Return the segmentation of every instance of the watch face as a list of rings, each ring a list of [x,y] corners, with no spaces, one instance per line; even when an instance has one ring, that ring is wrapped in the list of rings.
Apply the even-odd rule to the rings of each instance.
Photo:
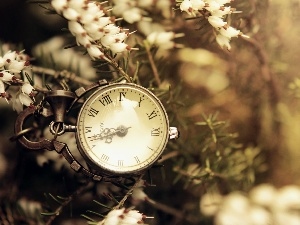
[[[154,94],[142,87],[134,84],[124,84],[111,84],[94,92],[86,101],[80,110],[77,122],[77,142],[82,155],[93,168],[103,170],[111,174],[122,174],[135,173],[143,170],[155,162],[159,157],[164,149],[169,137],[169,127],[167,115],[161,103]]]

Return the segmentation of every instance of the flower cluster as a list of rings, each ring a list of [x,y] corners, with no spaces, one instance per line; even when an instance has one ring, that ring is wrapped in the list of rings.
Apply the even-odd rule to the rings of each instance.
[[[267,184],[262,184],[255,187],[250,191],[248,196],[239,192],[233,192],[226,196],[222,196],[216,193],[207,193],[201,198],[200,207],[202,214],[206,216],[213,216],[216,225],[227,225],[229,221],[231,225],[247,224],[256,225],[268,225],[273,224],[282,225],[286,224],[293,225],[300,225],[300,187],[293,185],[285,186],[277,190],[274,186]]]
[[[22,105],[29,106],[33,103],[33,99],[34,93],[33,95],[34,88],[27,82],[22,82],[19,77],[21,72],[27,67],[29,66],[29,57],[22,52],[12,51],[8,51],[2,56],[0,56],[0,97],[4,98],[8,101],[12,96],[6,92],[6,85],[17,84],[17,83],[21,84],[20,90],[17,94],[16,100]]]
[[[163,16],[163,17],[168,18],[172,15],[171,8],[171,1],[169,0],[147,0],[149,1],[141,0],[114,0],[112,1],[114,5],[113,10],[114,15],[116,15],[121,17],[127,22],[131,24],[134,23],[144,21],[151,21],[152,19],[148,17],[147,10],[148,12],[150,8],[151,9],[155,8],[156,11],[160,11]]]
[[[124,43],[124,41],[130,34],[127,30],[115,25],[115,21],[119,20],[114,17],[107,16],[107,12],[111,9],[106,10],[102,3],[85,0],[52,0],[51,4],[57,13],[61,15],[68,20],[68,28],[72,34],[76,39],[77,44],[85,47],[88,53],[92,59],[104,59],[110,61],[103,52],[103,48],[110,49],[114,54],[126,51],[133,50],[130,46]]]
[[[121,209],[115,209],[109,212],[105,218],[96,225],[133,225],[138,224],[142,225],[144,224],[143,219],[146,218],[145,216],[136,210],[131,210],[123,208]]]
[[[164,50],[175,48],[175,47],[178,48],[184,47],[180,44],[176,43],[173,41],[175,37],[176,38],[182,37],[185,35],[182,33],[178,33],[163,31],[157,32],[159,31],[154,31],[147,36],[147,41],[152,45],[154,45],[161,49],[166,49]]]
[[[227,21],[224,21],[224,17],[229,14],[239,12],[230,6],[226,5],[233,0],[184,0],[180,2],[180,10],[185,12],[192,16],[200,15],[204,15],[210,24],[215,28],[217,32],[216,39],[217,43],[222,47],[226,47],[229,51],[231,49],[230,42],[231,38],[241,36],[249,38],[240,31],[228,25]]]

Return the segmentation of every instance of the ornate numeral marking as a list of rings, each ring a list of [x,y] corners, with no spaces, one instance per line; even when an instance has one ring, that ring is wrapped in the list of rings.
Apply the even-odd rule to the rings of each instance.
[[[85,129],[85,133],[87,133],[91,132],[92,127],[89,126],[84,128]]]
[[[151,132],[151,136],[159,136],[160,134],[160,128],[152,128]]]
[[[138,103],[138,106],[141,107],[141,102],[146,99],[142,98],[141,96],[140,99]]]
[[[118,165],[119,167],[123,167],[123,164],[124,160],[118,160]]]
[[[119,101],[120,101],[124,100],[122,99],[125,98],[126,92],[120,92],[119,95]]]
[[[99,111],[93,108],[91,108],[87,111],[89,112],[88,115],[88,116],[95,117],[99,112]]]
[[[101,160],[106,161],[108,161],[109,157],[107,155],[103,154],[102,153]]]
[[[112,101],[109,95],[105,95],[107,96],[102,97],[102,99],[99,99],[99,100],[103,106],[105,106],[111,103],[112,103]]]
[[[149,121],[150,120],[157,116],[157,113],[153,110],[150,114],[146,113],[148,117]]]
[[[138,157],[136,156],[134,157],[137,163],[140,163],[140,161]]]

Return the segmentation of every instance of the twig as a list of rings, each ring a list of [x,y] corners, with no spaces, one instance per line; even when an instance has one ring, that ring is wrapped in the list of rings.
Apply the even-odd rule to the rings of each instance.
[[[63,209],[76,197],[84,192],[91,187],[88,186],[93,182],[89,182],[85,184],[87,185],[81,186],[68,197],[66,199],[55,211],[55,214],[50,216],[48,220],[46,221],[45,225],[51,225],[51,224],[57,216],[59,216]]]
[[[56,77],[60,76],[73,81],[77,83],[82,85],[86,85],[87,86],[92,84],[92,82],[76,75],[75,73],[68,71],[64,70],[62,71],[58,71],[48,68],[40,67],[36,66],[32,66],[32,71],[39,74],[44,74]]]
[[[148,203],[157,209],[161,210],[180,219],[183,219],[185,217],[184,213],[180,210],[178,210],[164,204],[158,202],[152,199],[148,198],[146,200],[147,204]]]
[[[139,186],[139,181],[142,179],[143,175],[142,173],[133,186],[129,189],[125,195],[118,204],[114,207],[112,208],[115,209],[119,209],[123,206],[125,202],[132,193],[135,188],[137,188],[138,184]]]
[[[173,151],[169,153],[162,156],[161,159],[160,159],[156,162],[161,163],[171,158],[178,156],[180,154],[179,151]]]
[[[161,84],[161,80],[156,66],[152,55],[151,53],[149,44],[145,41],[144,44],[148,57],[152,70],[155,80],[158,86],[162,85]]]

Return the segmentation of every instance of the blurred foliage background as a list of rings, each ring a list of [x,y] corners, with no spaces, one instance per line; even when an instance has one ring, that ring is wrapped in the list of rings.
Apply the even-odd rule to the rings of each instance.
[[[250,39],[238,38],[231,41],[232,48],[230,52],[222,49],[216,44],[212,29],[200,19],[186,20],[181,16],[179,10],[175,11],[175,21],[166,21],[166,26],[175,32],[186,34],[183,38],[177,40],[186,47],[165,52],[156,52],[156,63],[162,74],[160,88],[153,86],[151,71],[147,66],[141,68],[139,78],[142,85],[153,87],[155,92],[165,104],[172,124],[180,128],[181,138],[167,146],[165,155],[169,157],[160,162],[164,165],[162,175],[160,167],[152,169],[152,179],[156,187],[147,187],[144,192],[162,204],[145,204],[137,206],[146,214],[154,215],[156,219],[149,224],[181,224],[183,214],[175,215],[182,211],[190,224],[199,224],[203,220],[199,212],[199,197],[209,190],[216,189],[225,194],[235,190],[247,191],[255,185],[262,183],[270,183],[278,187],[289,184],[300,184],[300,152],[299,73],[300,50],[299,43],[300,28],[297,23],[300,17],[300,1],[296,0],[285,1],[275,0],[236,0],[230,4],[243,12],[230,17],[231,24],[250,36]],[[29,152],[8,140],[13,134],[14,121],[17,115],[4,100],[0,98],[0,182],[1,216],[16,209],[14,204],[20,199],[24,198],[45,204],[48,194],[68,196],[82,185],[73,173],[63,166],[56,170],[52,161],[42,166],[38,164],[35,154]],[[4,43],[10,43],[20,47],[36,59],[33,64],[51,67],[54,59],[57,69],[70,69],[70,61],[64,62],[63,51],[73,51],[73,49],[62,50],[65,43],[59,37],[63,36],[62,28],[66,26],[66,21],[56,15],[46,15],[44,9],[36,4],[29,4],[21,0],[2,0],[0,4],[0,40]],[[87,221],[81,216],[87,209],[94,210],[99,206],[92,203],[94,199],[108,201],[101,195],[103,186],[95,185],[85,191],[64,210],[62,216],[55,218],[56,224],[80,224]],[[95,75],[95,71],[87,60],[91,80],[106,78],[106,74]],[[19,224],[27,224],[24,218],[30,215],[19,214]],[[84,78],[87,69],[75,69],[76,73]],[[135,25],[124,24],[125,27],[135,30]],[[133,60],[142,60],[142,56],[136,54]],[[114,193],[114,188],[105,186],[106,190]],[[179,210],[174,213],[170,212],[170,208]],[[52,54],[50,61],[46,54]],[[143,37],[137,35],[138,41]],[[38,223],[33,219],[31,224]]]

